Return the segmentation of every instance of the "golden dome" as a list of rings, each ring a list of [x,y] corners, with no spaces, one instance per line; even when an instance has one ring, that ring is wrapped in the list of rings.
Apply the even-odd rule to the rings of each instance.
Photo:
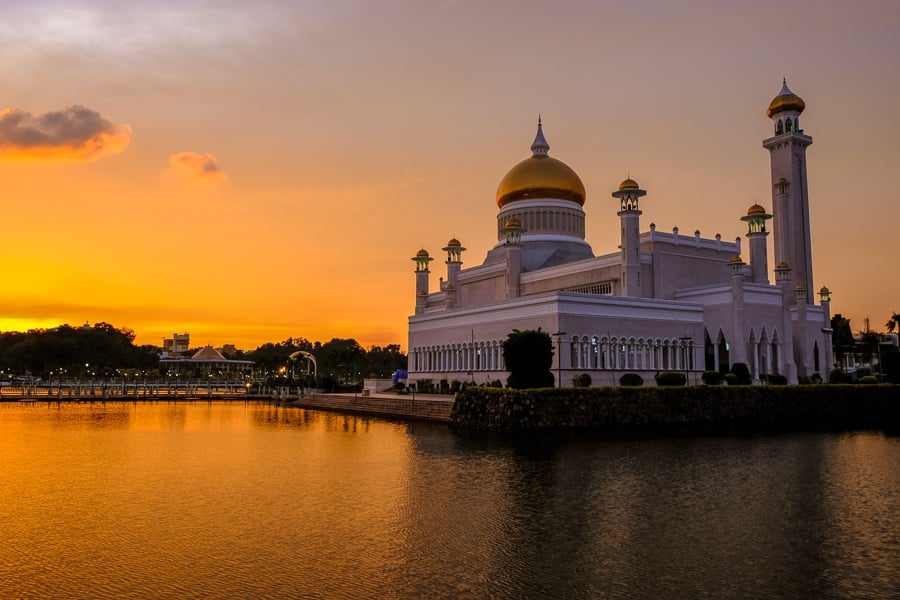
[[[583,206],[586,195],[584,185],[576,173],[565,163],[549,156],[536,155],[526,159],[517,164],[504,176],[498,187],[496,197],[498,206],[502,207],[512,201],[536,198],[548,198],[570,200]]]
[[[502,207],[510,202],[535,198],[546,198],[568,200],[584,205],[586,194],[584,186],[580,178],[568,165],[548,155],[549,145],[543,135],[541,122],[539,118],[537,134],[531,148],[533,155],[514,166],[502,179],[497,189],[496,198],[498,206]]]
[[[776,270],[786,270],[790,268],[788,264],[787,263],[782,261],[776,266]]]
[[[747,212],[747,216],[761,215],[765,215],[766,211],[764,207],[758,204],[754,204],[749,208]]]
[[[781,177],[775,182],[777,186],[778,185],[783,185],[787,183],[787,181],[785,178]]]
[[[784,80],[782,88],[778,95],[772,100],[767,110],[767,116],[771,118],[775,114],[785,111],[790,111],[802,113],[805,108],[805,103],[800,97],[791,92]]]
[[[743,263],[742,258],[738,255],[734,255],[730,260],[731,264]]]
[[[450,247],[461,247],[461,243],[458,239],[454,238],[453,238],[448,242],[447,246]]]
[[[619,186],[618,190],[633,189],[639,189],[638,183],[629,177],[622,181]]]
[[[422,257],[420,258],[429,257],[429,253],[423,248],[424,249],[421,249],[417,252],[416,257]]]
[[[825,286],[823,286],[820,290],[820,294],[830,294],[830,290]]]

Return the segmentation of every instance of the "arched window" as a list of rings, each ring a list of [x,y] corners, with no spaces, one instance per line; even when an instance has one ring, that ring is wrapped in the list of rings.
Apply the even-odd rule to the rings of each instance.
[[[815,341],[813,350],[814,362],[814,372],[818,373],[820,370],[820,358],[818,345]]]
[[[776,123],[776,129],[775,131],[776,135],[780,135],[784,132],[783,127],[783,123],[781,119],[779,119]]]
[[[793,131],[793,126],[791,118],[787,118],[785,122],[785,132],[789,132]]]

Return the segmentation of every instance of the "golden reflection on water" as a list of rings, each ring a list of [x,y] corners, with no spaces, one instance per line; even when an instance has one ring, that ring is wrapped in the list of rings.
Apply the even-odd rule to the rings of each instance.
[[[900,594],[897,510],[900,491],[900,441],[874,433],[619,440],[574,436],[512,438],[456,433],[441,425],[391,422],[260,402],[0,403],[0,597],[68,598],[83,597],[239,597],[276,598],[439,597],[732,598],[763,597],[892,598]]]

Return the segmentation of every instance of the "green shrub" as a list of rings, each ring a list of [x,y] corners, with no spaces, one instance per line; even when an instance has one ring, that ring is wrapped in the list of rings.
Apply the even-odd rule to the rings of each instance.
[[[704,371],[701,376],[701,380],[707,385],[721,385],[724,380],[723,374],[717,371]]]
[[[622,375],[619,379],[619,383],[621,386],[632,387],[639,387],[643,386],[644,382],[643,378],[638,373],[628,372]]]
[[[581,373],[573,379],[573,386],[580,388],[587,388],[591,386],[592,380],[589,374],[585,373]]]
[[[773,385],[787,385],[788,381],[786,376],[779,374],[771,374],[767,376],[767,380],[768,384]]]
[[[738,375],[729,372],[724,375],[725,383],[730,386],[738,385]]]
[[[862,377],[858,381],[858,383],[863,384],[879,384],[878,378],[873,375],[867,375]]]
[[[752,379],[750,371],[748,367],[745,363],[738,362],[731,365],[731,373],[737,376],[737,385],[749,385],[752,383]]]
[[[829,374],[829,378],[828,383],[834,384],[845,383],[845,374],[840,368],[836,368],[831,370]]]
[[[655,377],[656,382],[658,386],[684,386],[686,383],[686,378],[685,373],[673,371],[664,371],[657,374]]]
[[[461,382],[458,380],[453,380],[450,384],[450,393],[454,394],[460,391],[462,386]]]

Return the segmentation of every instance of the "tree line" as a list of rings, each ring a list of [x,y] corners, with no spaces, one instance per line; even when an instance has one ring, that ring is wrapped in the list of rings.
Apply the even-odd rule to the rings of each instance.
[[[37,377],[106,378],[120,376],[126,373],[147,377],[160,377],[159,367],[160,349],[152,345],[134,345],[135,333],[129,328],[117,328],[107,322],[78,326],[63,325],[53,328],[0,333],[0,376],[7,378],[26,375]],[[354,339],[335,338],[327,342],[311,342],[303,338],[289,338],[279,343],[266,343],[251,352],[238,351],[225,358],[249,360],[254,363],[255,376],[287,384],[303,381],[313,385],[310,379],[313,370],[303,361],[292,361],[289,356],[298,351],[307,351],[316,358],[319,382],[357,384],[367,377],[390,378],[395,370],[406,368],[407,358],[397,344],[364,348]],[[185,355],[190,356],[198,349],[191,349]]]

